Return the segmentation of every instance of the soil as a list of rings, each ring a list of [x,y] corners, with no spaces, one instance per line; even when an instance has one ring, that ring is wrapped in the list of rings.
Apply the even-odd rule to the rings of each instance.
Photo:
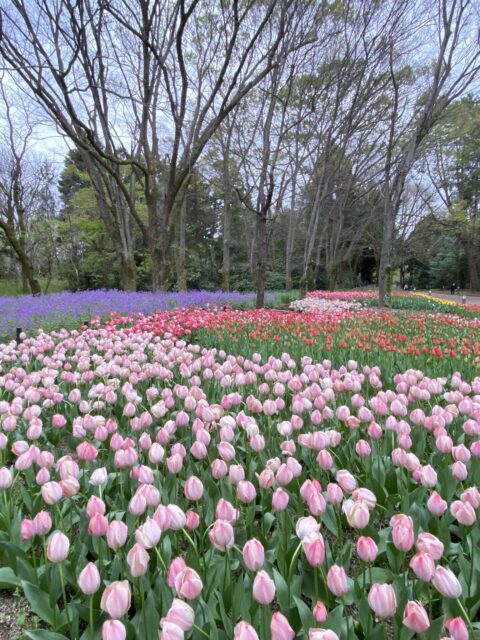
[[[33,616],[29,608],[28,602],[20,594],[10,591],[4,590],[0,590],[0,636],[1,640],[28,640],[24,632],[24,627],[33,628],[34,624]]]

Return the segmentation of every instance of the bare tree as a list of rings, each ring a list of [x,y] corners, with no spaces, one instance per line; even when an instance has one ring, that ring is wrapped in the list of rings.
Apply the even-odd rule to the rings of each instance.
[[[382,306],[388,304],[389,292],[393,270],[393,253],[396,223],[401,204],[406,180],[415,163],[423,143],[450,103],[465,92],[478,75],[480,68],[480,51],[478,37],[479,17],[471,0],[438,0],[434,10],[429,3],[421,16],[417,10],[414,22],[411,13],[404,14],[411,26],[406,33],[406,41],[391,41],[389,56],[391,91],[390,125],[386,140],[386,150],[383,186],[383,231],[379,270],[379,301]],[[421,59],[421,51],[419,45],[427,31],[431,33],[433,27],[437,33],[437,46],[432,60],[432,38],[428,39],[427,54],[430,63],[428,76],[420,76],[415,93],[402,79],[413,52]]]
[[[0,227],[20,264],[22,276],[24,293],[41,294],[41,289],[32,258],[33,249],[30,228],[45,201],[45,192],[52,188],[53,176],[50,164],[32,150],[35,133],[35,120],[33,112],[19,99],[15,104],[15,93],[4,78],[0,82],[0,95],[4,127],[0,132]]]
[[[91,164],[103,177],[103,190],[108,197],[107,206],[116,213],[122,251],[130,250],[121,207],[127,207],[151,248],[153,288],[165,288],[168,284],[168,257],[170,228],[176,198],[207,143],[223,121],[250,91],[279,64],[282,59],[311,39],[316,9],[298,0],[270,0],[266,3],[246,2],[219,3],[214,0],[178,0],[169,4],[157,0],[115,1],[103,4],[88,0],[53,3],[48,0],[14,0],[0,11],[1,27],[0,53],[15,73],[30,89],[66,135],[91,158]],[[125,182],[122,166],[127,166],[143,187],[148,214],[148,229],[138,215],[129,186]],[[165,134],[162,140],[158,130],[161,124]],[[133,131],[129,129],[128,121],[134,122]],[[282,46],[288,38],[289,47]]]

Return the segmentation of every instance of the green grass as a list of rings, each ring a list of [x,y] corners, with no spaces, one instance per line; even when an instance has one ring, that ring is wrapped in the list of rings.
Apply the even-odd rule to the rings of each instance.
[[[25,295],[22,289],[22,283],[20,279],[4,279],[0,278],[0,296],[16,296]],[[52,278],[48,286],[47,293],[58,293],[67,289],[67,283],[59,278]],[[46,278],[39,278],[42,293],[45,293],[45,289],[47,285],[48,279]]]

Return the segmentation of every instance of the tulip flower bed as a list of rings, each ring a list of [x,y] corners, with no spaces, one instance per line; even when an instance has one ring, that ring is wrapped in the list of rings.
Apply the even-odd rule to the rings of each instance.
[[[477,521],[480,498],[480,379],[475,363],[479,322],[453,316],[336,311],[325,317],[304,313],[179,310],[149,316],[115,316],[104,325],[96,322],[77,331],[57,331],[0,346],[0,588],[19,588],[42,625],[25,633],[34,640],[157,640],[208,639],[231,640],[366,640],[423,638],[480,639],[480,532]]]

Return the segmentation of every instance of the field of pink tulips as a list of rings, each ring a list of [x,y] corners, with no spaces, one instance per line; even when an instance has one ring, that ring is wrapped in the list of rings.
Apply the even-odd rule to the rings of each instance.
[[[74,331],[58,330],[0,346],[0,588],[19,589],[40,623],[24,632],[33,640],[202,640],[339,640],[480,639],[480,491],[480,376],[478,372],[478,322],[433,318],[436,334],[426,315],[404,316],[425,340],[436,339],[445,330],[445,344],[420,345],[408,336],[397,344],[415,346],[392,359],[393,336],[404,335],[395,319],[346,309],[322,321],[315,315],[180,310],[94,323]],[[433,348],[450,353],[449,370]],[[364,349],[366,331],[377,349]],[[391,336],[381,322],[393,322]]]

